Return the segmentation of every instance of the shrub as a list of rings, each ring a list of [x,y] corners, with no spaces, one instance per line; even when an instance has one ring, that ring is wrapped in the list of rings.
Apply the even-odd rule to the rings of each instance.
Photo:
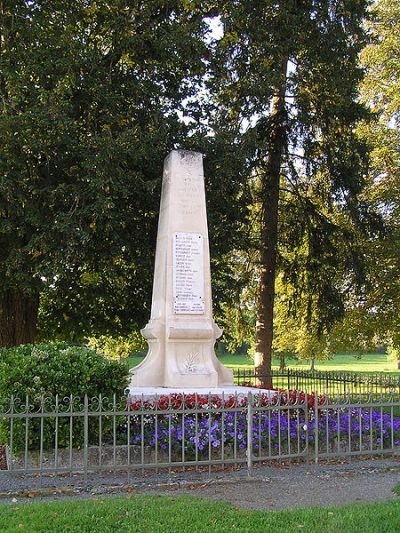
[[[109,359],[116,359],[121,360],[147,348],[147,344],[145,340],[139,332],[132,332],[129,336],[125,337],[120,336],[116,337],[108,336],[92,337],[88,339],[88,346],[93,349],[102,354]]]
[[[111,398],[115,394],[120,397],[128,383],[128,370],[126,365],[109,360],[92,350],[85,347],[69,346],[57,343],[26,345],[0,350],[0,413],[13,395],[15,399],[15,410],[24,411],[25,397],[29,396],[29,409],[37,411],[41,408],[43,398],[46,399],[46,411],[50,405],[54,408],[56,396],[61,400],[72,395],[77,401],[82,401],[85,394],[90,398],[101,394],[105,397]],[[58,447],[68,446],[70,441],[70,416],[58,418]],[[13,440],[14,448],[23,448],[24,444],[26,420],[22,419],[14,420]],[[29,419],[29,449],[37,448],[40,442],[40,419]],[[53,447],[55,438],[55,418],[48,418],[45,422],[43,448]],[[83,440],[83,421],[81,416],[73,420],[73,446],[80,447]],[[0,424],[0,441],[9,439],[10,420],[3,420]],[[95,437],[96,429],[91,427],[92,437]]]

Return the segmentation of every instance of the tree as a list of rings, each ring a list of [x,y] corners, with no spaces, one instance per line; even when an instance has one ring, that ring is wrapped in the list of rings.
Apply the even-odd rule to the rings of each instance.
[[[306,299],[306,324],[313,322],[318,334],[343,316],[345,298],[350,286],[360,285],[363,276],[358,243],[359,231],[377,221],[362,201],[363,178],[368,160],[366,146],[356,136],[355,127],[367,114],[358,99],[357,86],[363,73],[356,62],[365,39],[362,28],[367,2],[343,1],[284,0],[276,1],[222,2],[220,11],[225,33],[217,44],[213,86],[221,109],[219,116],[236,129],[237,138],[253,146],[249,178],[259,180],[258,195],[255,201],[259,204],[258,267],[258,304],[256,334],[255,366],[262,376],[263,385],[270,386],[276,272],[281,271],[287,281],[296,287],[290,307],[294,313],[297,306]],[[337,285],[337,270],[343,273],[341,283]]]
[[[395,352],[400,353],[400,285],[399,281],[400,257],[399,253],[400,243],[400,140],[399,128],[400,124],[400,6],[395,0],[379,0],[372,5],[370,19],[367,27],[370,37],[370,42],[361,53],[361,60],[366,72],[361,88],[362,98],[374,114],[375,120],[360,125],[359,130],[360,134],[371,146],[371,166],[366,196],[371,204],[380,212],[386,227],[385,237],[369,243],[367,267],[371,281],[362,301],[358,302],[358,308],[363,315],[365,326],[362,330],[366,339],[372,328]]]
[[[39,298],[47,325],[44,333],[74,339],[86,334],[128,331],[142,321],[150,298],[153,255],[162,163],[166,153],[186,139],[189,128],[180,120],[184,101],[196,92],[197,81],[204,73],[204,33],[208,30],[198,3],[187,5],[177,1],[151,0],[133,3],[125,0],[87,2],[82,0],[26,1],[0,0],[0,139],[0,347],[35,341]]]

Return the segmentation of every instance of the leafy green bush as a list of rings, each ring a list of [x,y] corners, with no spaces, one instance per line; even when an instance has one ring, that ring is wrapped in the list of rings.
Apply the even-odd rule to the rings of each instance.
[[[104,335],[99,337],[92,337],[88,339],[88,346],[93,349],[102,354],[109,359],[115,360],[116,359],[121,360],[147,348],[147,344],[145,340],[139,332],[132,332],[129,336],[125,337],[120,336],[116,337],[108,336]]]
[[[121,397],[128,382],[128,370],[126,365],[107,359],[93,350],[83,347],[67,346],[63,344],[51,343],[52,344],[26,345],[0,350],[0,413],[13,395],[15,399],[15,411],[23,412],[27,394],[29,398],[30,411],[54,410],[57,394],[63,411],[68,411],[68,398],[72,395],[77,406],[82,405],[85,394],[90,398],[100,395],[106,398]],[[70,416],[58,417],[58,447],[70,446]],[[25,439],[26,419],[14,419],[13,438],[13,449],[24,448]],[[29,448],[33,449],[40,446],[40,418],[30,418],[28,425],[28,438]],[[43,448],[54,447],[55,437],[55,417],[50,417],[45,420],[44,427]],[[83,440],[83,416],[73,418],[73,447],[81,447]],[[10,420],[0,421],[0,440],[9,441]],[[90,423],[90,441],[95,440],[97,435],[96,424]],[[103,432],[108,421],[104,420]],[[47,399],[42,405],[43,398]]]

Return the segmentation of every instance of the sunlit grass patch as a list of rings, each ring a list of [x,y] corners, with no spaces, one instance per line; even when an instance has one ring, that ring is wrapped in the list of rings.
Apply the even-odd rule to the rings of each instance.
[[[295,509],[280,512],[240,510],[236,509],[226,502],[206,500],[187,496],[163,497],[153,495],[112,498],[102,497],[95,500],[21,503],[0,506],[0,530],[4,533],[19,531],[40,532],[76,531],[83,532],[164,532],[168,531],[185,532],[200,532],[204,531],[223,532],[239,531],[248,532],[253,531],[292,532],[301,530],[312,532],[353,533],[374,533],[378,531],[382,533],[400,531],[400,502],[394,501],[383,503],[355,504],[343,507]]]

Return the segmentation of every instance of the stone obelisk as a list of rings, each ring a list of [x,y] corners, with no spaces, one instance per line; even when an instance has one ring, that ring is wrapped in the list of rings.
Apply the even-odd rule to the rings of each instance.
[[[233,385],[233,373],[219,362],[214,351],[215,340],[223,333],[213,320],[210,272],[209,248],[202,155],[195,152],[174,150],[165,158],[157,240],[151,313],[150,322],[140,331],[150,346],[147,355],[141,364],[131,370],[131,387],[209,388]]]

